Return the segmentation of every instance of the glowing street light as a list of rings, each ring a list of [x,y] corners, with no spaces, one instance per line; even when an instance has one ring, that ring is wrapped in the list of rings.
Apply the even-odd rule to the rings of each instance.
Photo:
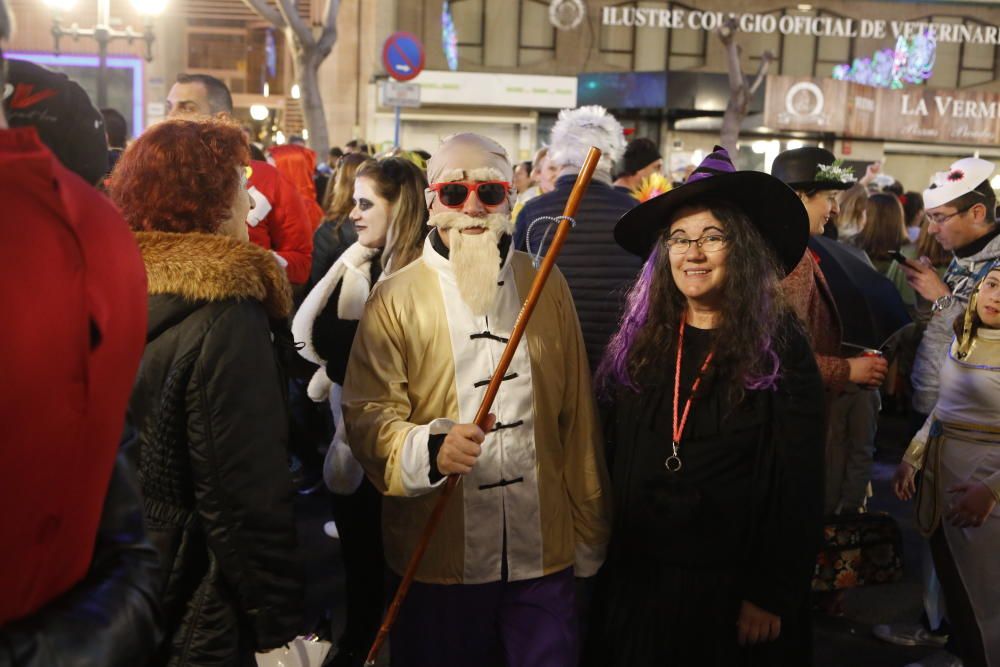
[[[268,107],[262,104],[255,104],[250,107],[250,114],[252,119],[256,121],[262,121],[267,119],[270,114]]]
[[[142,16],[149,17],[156,17],[162,14],[166,10],[167,0],[132,0],[132,5]]]
[[[141,33],[129,26],[122,30],[111,28],[110,0],[97,0],[97,24],[92,28],[80,28],[75,22],[70,28],[63,28],[60,23],[61,13],[71,10],[76,5],[76,0],[44,0],[45,4],[54,10],[51,32],[54,40],[54,50],[57,56],[60,52],[60,41],[64,36],[77,40],[82,37],[92,37],[98,44],[97,107],[102,108],[107,106],[107,95],[108,79],[107,66],[108,46],[113,41],[122,39],[130,43],[140,39],[146,43],[146,61],[152,61],[152,45],[155,40],[152,23],[152,19],[165,11],[167,0],[132,0],[133,5],[144,18],[144,29]]]

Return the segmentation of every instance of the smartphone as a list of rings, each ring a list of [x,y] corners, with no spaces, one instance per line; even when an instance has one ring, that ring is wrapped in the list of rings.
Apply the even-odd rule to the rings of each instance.
[[[894,250],[889,253],[889,256],[902,265],[906,265],[912,268],[918,268],[910,259],[906,257],[898,250]]]

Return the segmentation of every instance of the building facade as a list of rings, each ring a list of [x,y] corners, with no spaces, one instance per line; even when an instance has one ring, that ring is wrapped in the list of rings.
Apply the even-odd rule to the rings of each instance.
[[[559,108],[590,102],[607,105],[635,135],[656,139],[675,172],[713,147],[728,98],[727,55],[716,30],[729,13],[736,13],[743,71],[752,79],[767,52],[773,56],[767,74],[817,90],[836,68],[896,46],[896,33],[933,25],[938,36],[929,78],[921,85],[906,84],[913,91],[958,91],[964,99],[973,94],[986,111],[1000,92],[1000,8],[991,3],[826,0],[821,4],[794,3],[787,0],[632,0],[343,0],[338,14],[338,42],[320,70],[320,85],[332,145],[360,137],[383,149],[394,143],[395,110],[380,103],[379,86],[387,77],[381,62],[383,42],[395,31],[407,31],[421,40],[425,49],[424,72],[413,81],[421,86],[421,107],[401,110],[401,146],[432,151],[440,139],[453,131],[474,130],[494,135],[516,159],[528,159],[545,140]],[[113,47],[112,105],[125,107],[136,131],[162,117],[164,96],[180,71],[204,71],[225,79],[234,93],[238,115],[264,140],[303,129],[284,34],[260,18],[241,0],[168,0],[166,11],[153,24],[157,36],[151,62],[143,61],[143,45],[118,42]],[[767,89],[778,90],[778,78],[755,94],[742,133],[741,166],[763,169],[776,151],[798,143],[823,143],[845,158],[861,162],[884,158],[887,171],[915,190],[922,187],[932,172],[951,158],[977,151],[984,157],[1000,157],[997,140],[955,141],[923,135],[901,140],[897,133],[851,132],[841,126],[783,124],[766,117]],[[19,28],[8,50],[52,56],[52,12],[38,0],[11,0]],[[59,17],[62,23],[94,24],[96,0],[81,0],[75,9]],[[111,0],[113,26],[143,24],[127,0]],[[62,39],[62,53],[93,59],[97,49],[93,41]],[[315,27],[322,21],[323,0],[298,0],[299,15]],[[248,113],[253,104],[267,107],[268,117],[255,121]],[[82,63],[72,74],[88,85],[92,77]],[[453,53],[449,52],[447,22],[454,27]],[[843,105],[855,105],[860,97],[844,97]],[[975,130],[988,137],[992,127]]]

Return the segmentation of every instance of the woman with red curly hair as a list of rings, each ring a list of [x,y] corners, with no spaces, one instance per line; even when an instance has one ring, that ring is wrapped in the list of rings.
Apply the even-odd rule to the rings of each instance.
[[[129,410],[139,433],[139,471],[150,538],[160,552],[165,638],[153,665],[254,665],[254,652],[279,647],[295,637],[301,628],[302,579],[297,563],[292,484],[286,466],[287,418],[276,344],[289,340],[286,321],[291,308],[291,289],[283,270],[267,251],[249,243],[245,219],[252,205],[246,186],[249,149],[240,129],[227,123],[174,120],[153,126],[125,151],[110,178],[110,194],[135,232],[146,267],[149,297],[147,344]]]

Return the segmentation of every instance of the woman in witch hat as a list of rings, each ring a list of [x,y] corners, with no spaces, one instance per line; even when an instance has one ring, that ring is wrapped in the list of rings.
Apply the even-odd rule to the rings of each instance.
[[[943,590],[959,656],[967,667],[1000,667],[1000,561],[995,557],[1000,548],[1000,426],[996,417],[1000,409],[1000,262],[995,262],[975,289],[964,314],[954,322],[955,337],[940,375],[940,393],[934,410],[911,443],[898,468],[893,483],[896,496],[907,500],[915,494],[914,474],[923,469],[923,478],[917,498],[917,525],[928,540]]]
[[[619,245],[645,259],[645,265],[630,292],[626,312],[598,370],[598,382],[610,407],[608,451],[616,514],[612,539],[595,606],[594,646],[586,653],[595,665],[741,666],[749,664],[802,667],[811,663],[806,601],[822,526],[823,388],[806,336],[781,297],[779,281],[801,259],[807,240],[806,211],[792,190],[764,172],[736,172],[724,148],[717,147],[682,186],[637,206],[618,222],[614,235]]]

